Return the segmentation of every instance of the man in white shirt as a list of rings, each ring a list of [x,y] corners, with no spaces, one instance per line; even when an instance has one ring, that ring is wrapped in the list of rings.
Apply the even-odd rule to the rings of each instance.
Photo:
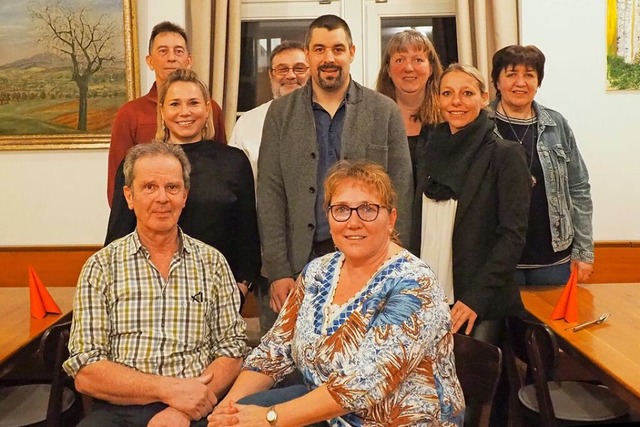
[[[303,43],[295,41],[284,41],[271,52],[270,59],[270,68],[268,74],[274,99],[284,96],[305,85],[310,76],[309,68],[305,55]],[[250,160],[256,186],[258,170],[257,166],[263,126],[267,112],[272,102],[271,100],[251,110],[246,112],[237,120],[230,140],[229,145],[242,149]],[[277,316],[270,306],[270,298],[268,286],[264,277],[255,287],[257,296],[260,301],[261,308],[260,323],[262,336],[266,333],[273,324]]]
[[[274,99],[284,96],[305,85],[310,76],[309,67],[305,56],[303,43],[295,41],[284,41],[271,52],[270,59],[270,68],[268,74]],[[254,175],[254,180],[257,184],[257,165],[263,125],[267,111],[271,104],[271,100],[249,111],[243,113],[236,123],[230,140],[229,145],[242,149],[250,160]]]

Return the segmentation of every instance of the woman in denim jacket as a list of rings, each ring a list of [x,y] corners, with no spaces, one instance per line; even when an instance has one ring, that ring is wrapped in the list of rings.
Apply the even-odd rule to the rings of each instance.
[[[593,271],[592,202],[587,168],[578,149],[573,133],[566,119],[559,113],[545,107],[533,100],[543,80],[545,56],[536,46],[511,45],[499,50],[494,54],[491,76],[498,97],[490,104],[496,115],[496,126],[503,138],[520,142],[525,150],[532,180],[531,203],[526,245],[516,271],[517,282],[522,285],[563,284],[568,280],[571,270],[577,268],[578,280],[582,281],[588,278]]]

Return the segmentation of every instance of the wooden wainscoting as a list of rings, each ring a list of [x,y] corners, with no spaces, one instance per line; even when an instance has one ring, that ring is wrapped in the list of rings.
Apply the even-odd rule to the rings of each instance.
[[[595,256],[594,271],[587,283],[627,283],[636,282],[640,283],[640,241],[597,241],[595,244]]]
[[[28,266],[32,266],[46,287],[75,286],[82,268],[87,259],[103,247],[95,245],[88,246],[40,246],[16,247],[0,246],[0,287],[28,286]],[[259,317],[259,306],[253,294],[249,294],[243,310],[243,317]]]
[[[81,269],[88,257],[102,247],[97,245],[85,246],[32,246],[26,247],[8,246],[0,247],[0,286],[28,286],[28,268],[30,264],[46,286],[75,286]],[[640,241],[598,241],[595,245],[595,260],[594,271],[588,283],[623,283],[636,282],[640,283]],[[251,297],[246,305],[250,312],[254,312],[257,308]]]
[[[28,286],[28,266],[32,266],[46,287],[75,286],[82,267],[87,259],[102,247],[96,246],[56,246],[0,247],[0,287]]]

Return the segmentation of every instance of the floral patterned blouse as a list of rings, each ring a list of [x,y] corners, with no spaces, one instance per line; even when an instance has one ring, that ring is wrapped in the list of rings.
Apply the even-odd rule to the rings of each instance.
[[[462,425],[464,417],[464,398],[455,370],[450,312],[443,291],[431,269],[422,261],[404,249],[383,264],[359,293],[340,307],[331,303],[344,259],[343,252],[335,252],[311,261],[300,275],[275,324],[245,361],[245,368],[263,373],[278,381],[297,368],[311,389],[324,384],[334,399],[351,413],[329,421],[331,426],[444,426]]]

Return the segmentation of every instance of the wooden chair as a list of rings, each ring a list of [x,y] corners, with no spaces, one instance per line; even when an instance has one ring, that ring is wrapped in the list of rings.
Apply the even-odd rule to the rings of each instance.
[[[51,383],[24,384],[0,389],[0,425],[62,427],[73,426],[81,417],[81,402],[78,395],[72,388],[71,380],[63,370],[62,365],[69,355],[67,348],[70,330],[70,322],[53,325],[45,331],[40,341],[37,355],[42,365],[43,371],[51,374]]]
[[[506,357],[510,391],[510,419],[515,420],[514,425],[525,423],[529,418],[534,425],[550,426],[601,423],[626,416],[629,412],[628,405],[603,386],[591,382],[577,381],[554,381],[559,352],[556,336],[548,326],[537,321],[518,317],[512,317],[507,320],[508,342],[508,349]],[[518,368],[518,360],[523,369]],[[522,370],[527,372],[522,376]]]
[[[499,347],[483,342],[468,336],[455,333],[454,338],[454,352],[457,375],[461,385],[467,406],[465,418],[465,426],[471,425],[481,427],[489,426],[493,400],[495,395],[501,371],[502,361],[502,353]]]

